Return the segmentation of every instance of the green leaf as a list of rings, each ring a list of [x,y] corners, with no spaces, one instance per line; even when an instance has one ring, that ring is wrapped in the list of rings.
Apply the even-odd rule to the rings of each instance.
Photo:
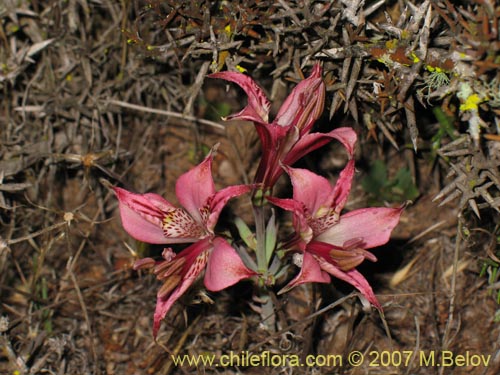
[[[372,194],[376,196],[379,195],[382,189],[387,186],[388,182],[387,175],[387,169],[383,161],[377,159],[371,166],[369,174],[362,179],[361,184],[364,190],[368,193]]]
[[[410,171],[405,168],[401,168],[397,173],[395,177],[395,184],[393,189],[398,189],[395,191],[401,192],[400,195],[403,200],[413,200],[419,196],[419,192],[413,181]]]
[[[361,182],[363,188],[371,197],[372,203],[391,202],[398,202],[415,199],[419,195],[419,191],[413,182],[411,174],[409,170],[405,168],[399,169],[393,179],[389,179],[387,168],[383,161],[377,159],[371,166],[370,170],[367,176],[364,177]]]
[[[234,222],[237,228],[239,234],[242,240],[244,241],[248,248],[253,249],[255,252],[257,245],[255,235],[250,229],[247,225],[240,217],[236,217],[235,221]]]

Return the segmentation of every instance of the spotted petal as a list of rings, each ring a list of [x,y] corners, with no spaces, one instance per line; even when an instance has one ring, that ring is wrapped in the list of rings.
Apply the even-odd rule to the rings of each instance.
[[[208,203],[209,198],[215,194],[215,187],[211,170],[214,151],[213,148],[202,162],[190,170],[179,177],[176,183],[176,194],[179,201],[195,221],[196,220],[200,225],[204,225],[206,218],[202,218],[202,211]]]
[[[168,243],[183,243],[194,242],[211,234],[206,230],[205,226],[194,220],[188,212],[182,208],[174,208],[165,213],[162,226],[164,235],[168,240]]]
[[[162,321],[172,306],[196,280],[205,267],[208,259],[209,252],[212,247],[209,237],[208,239],[201,240],[191,245],[179,253],[176,258],[186,257],[186,264],[182,272],[180,283],[175,288],[171,293],[165,296],[158,296],[154,315],[153,332],[153,336],[156,337]]]
[[[347,164],[340,174],[338,180],[337,180],[332,193],[327,204],[334,210],[336,214],[340,214],[344,207],[347,201],[351,188],[355,170],[354,159],[350,159]]]
[[[310,220],[310,214],[303,203],[298,201],[294,199],[282,199],[274,197],[267,197],[266,199],[273,204],[281,208],[293,212],[293,225],[297,234],[301,238],[294,242],[301,250],[305,250],[305,245],[312,240],[314,232],[309,224]]]

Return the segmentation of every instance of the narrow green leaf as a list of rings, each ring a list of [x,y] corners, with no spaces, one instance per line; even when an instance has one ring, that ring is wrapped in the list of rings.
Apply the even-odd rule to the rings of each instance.
[[[237,217],[236,218],[234,222],[238,230],[240,236],[247,246],[249,248],[255,251],[257,246],[255,235],[241,218]]]

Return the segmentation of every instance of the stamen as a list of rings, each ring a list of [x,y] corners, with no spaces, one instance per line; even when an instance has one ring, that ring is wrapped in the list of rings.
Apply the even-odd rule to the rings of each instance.
[[[157,276],[158,280],[162,280],[172,276],[173,275],[177,275],[181,274],[182,268],[186,262],[185,258],[182,257],[170,262],[170,267],[163,273],[158,273]]]
[[[185,258],[181,257],[175,259],[171,261],[165,261],[160,263],[156,265],[153,272],[158,277],[164,273],[172,268],[174,268],[174,270],[179,270],[180,266],[184,265],[186,261]]]
[[[167,278],[165,282],[159,290],[157,296],[159,298],[164,298],[170,294],[178,285],[182,278],[180,275],[172,275],[171,277]]]
[[[373,261],[377,260],[373,254],[366,250],[362,248],[356,247],[364,242],[360,239],[355,239],[344,242],[345,249],[339,249],[335,248],[330,250],[329,254],[331,258],[341,270],[346,271],[350,270],[354,268],[360,264],[366,259]]]
[[[150,258],[141,258],[143,259],[136,260],[133,265],[133,269],[135,270],[144,269],[150,269],[154,267],[156,263],[154,259]]]
[[[344,242],[345,243],[341,246],[346,250],[352,250],[358,248],[362,248],[363,246],[364,241],[363,238],[357,237],[359,238],[353,238]]]
[[[337,264],[340,269],[345,272],[353,269],[363,262],[365,258],[361,255],[355,255],[349,258],[337,260]]]
[[[352,258],[354,254],[350,251],[342,249],[331,249],[329,253],[330,257],[335,260],[342,259]]]

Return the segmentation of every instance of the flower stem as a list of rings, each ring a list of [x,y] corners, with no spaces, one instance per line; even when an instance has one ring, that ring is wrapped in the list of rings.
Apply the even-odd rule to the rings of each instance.
[[[261,303],[261,314],[262,324],[270,331],[274,332],[275,328],[275,321],[274,312],[275,314],[274,304],[267,288],[267,280],[269,276],[268,263],[266,252],[266,219],[263,192],[260,190],[255,190],[253,196],[253,208],[256,231],[256,254],[258,271],[261,275],[259,282],[259,293],[258,298]]]
[[[263,276],[265,279],[267,276],[267,269],[268,267],[266,257],[265,240],[266,236],[265,229],[266,228],[265,221],[265,217],[264,208],[261,204],[260,206],[254,205],[253,209],[256,228],[256,251],[258,270]]]

